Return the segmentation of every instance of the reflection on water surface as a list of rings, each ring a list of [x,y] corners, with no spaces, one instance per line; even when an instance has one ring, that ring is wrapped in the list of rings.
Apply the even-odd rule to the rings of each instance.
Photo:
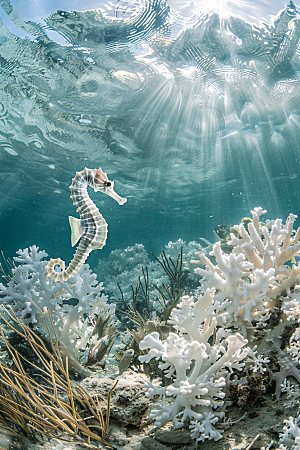
[[[300,20],[298,9],[291,1],[284,10],[281,2],[273,3],[271,13],[263,2],[255,3],[255,12],[250,2],[226,2],[210,2],[210,11],[203,8],[207,3],[197,2],[197,6],[181,2],[149,1],[118,2],[82,12],[57,9],[42,20],[31,20],[21,15],[22,7],[1,0],[0,73],[0,193],[1,247],[8,256],[34,242],[53,256],[63,247],[69,248],[68,214],[74,214],[67,187],[76,170],[101,166],[115,181],[118,192],[129,199],[125,209],[119,210],[107,199],[93,197],[109,224],[109,250],[141,242],[157,253],[168,239],[196,239],[200,236],[211,237],[213,227],[223,220],[235,223],[257,205],[264,207],[272,217],[282,217],[291,211],[298,212],[299,138],[300,125],[299,54]],[[260,11],[262,16],[263,23],[256,19]]]

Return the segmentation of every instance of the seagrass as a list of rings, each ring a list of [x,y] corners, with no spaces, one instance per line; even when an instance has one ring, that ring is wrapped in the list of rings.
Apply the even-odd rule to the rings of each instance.
[[[69,378],[68,357],[63,361],[60,351],[56,334],[49,310],[47,314],[54,337],[54,342],[52,339],[46,315],[42,312],[48,332],[48,337],[52,351],[47,349],[43,340],[8,308],[3,307],[0,317],[2,321],[0,329],[3,341],[13,363],[10,367],[0,359],[0,423],[3,429],[12,437],[25,438],[35,441],[46,436],[69,442],[78,441],[83,445],[92,448],[100,448],[92,445],[90,441],[98,441],[110,447],[105,438],[108,432],[110,409],[110,396],[117,383],[110,390],[107,397],[107,411],[104,419],[98,399],[94,399],[79,385]],[[9,342],[6,336],[7,329],[20,335],[20,339],[27,340],[40,362],[40,367],[28,360],[17,351]],[[22,359],[31,366],[32,370],[39,374],[44,383],[39,382],[23,368]]]

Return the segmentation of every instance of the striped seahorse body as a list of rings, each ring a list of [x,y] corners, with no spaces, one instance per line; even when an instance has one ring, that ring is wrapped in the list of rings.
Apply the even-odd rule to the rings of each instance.
[[[119,196],[114,190],[114,182],[109,180],[106,173],[103,172],[101,168],[97,169],[89,169],[85,168],[82,172],[77,172],[70,187],[71,193],[71,198],[81,219],[69,216],[69,220],[71,228],[71,243],[73,247],[80,238],[80,242],[72,260],[67,268],[65,268],[65,262],[59,258],[50,260],[46,267],[48,274],[54,281],[67,280],[74,275],[84,263],[92,250],[100,249],[105,245],[107,236],[107,223],[96,206],[90,198],[87,191],[88,185],[96,192],[100,191],[115,199],[121,206],[128,200]],[[56,265],[61,267],[61,272],[55,270]]]

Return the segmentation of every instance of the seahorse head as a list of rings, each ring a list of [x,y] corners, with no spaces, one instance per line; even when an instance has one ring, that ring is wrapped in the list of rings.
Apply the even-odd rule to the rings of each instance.
[[[104,172],[103,172],[101,168],[94,170],[94,185],[92,186],[95,192],[101,191],[102,192],[108,195],[114,199],[121,205],[125,204],[127,200],[128,199],[120,197],[114,190],[114,181],[109,180],[106,173]]]

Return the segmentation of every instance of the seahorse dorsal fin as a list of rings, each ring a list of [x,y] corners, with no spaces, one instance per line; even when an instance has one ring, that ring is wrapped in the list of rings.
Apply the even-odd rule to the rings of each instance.
[[[70,216],[69,217],[69,221],[71,229],[71,243],[72,247],[76,244],[82,235],[82,233],[80,223],[80,219]]]

